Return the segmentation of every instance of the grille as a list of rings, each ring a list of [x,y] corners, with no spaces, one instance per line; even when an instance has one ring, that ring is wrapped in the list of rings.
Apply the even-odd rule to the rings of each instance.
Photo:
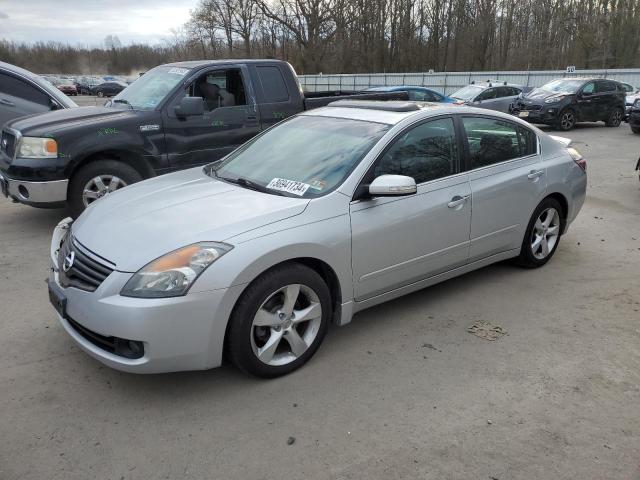
[[[542,109],[542,106],[540,105],[522,105],[522,109],[524,110],[531,111],[537,111]]]
[[[106,265],[106,259],[104,263],[96,260],[96,256],[83,246],[69,234],[63,242],[58,255],[58,262],[60,282],[64,287],[75,287],[87,291],[95,291],[106,278],[113,272],[113,268]],[[73,261],[71,266],[66,272],[64,268],[65,258],[73,255]]]
[[[96,346],[110,353],[131,359],[141,358],[144,354],[144,346],[142,342],[123,339],[117,337],[101,335],[81,325],[77,322],[67,316],[65,319],[74,330],[84,338]]]
[[[13,158],[15,153],[15,149],[16,137],[11,133],[3,130],[2,135],[0,142],[0,149],[5,152],[8,157]]]

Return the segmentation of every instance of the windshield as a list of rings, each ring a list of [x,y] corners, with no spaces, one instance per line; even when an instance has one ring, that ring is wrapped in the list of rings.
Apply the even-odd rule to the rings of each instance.
[[[481,92],[485,89],[481,87],[474,85],[469,85],[453,93],[450,97],[455,99],[464,100],[471,100],[477,96]]]
[[[187,69],[168,66],[160,66],[151,70],[139,78],[130,85],[122,83],[126,88],[115,97],[114,100],[123,100],[134,109],[149,110],[155,109],[157,106],[174,87],[185,78],[185,74],[190,70]],[[119,106],[123,102],[112,102],[110,106]]]
[[[240,179],[242,185],[249,183],[267,192],[309,198],[323,196],[340,185],[352,170],[389,128],[389,125],[348,119],[316,116],[298,116],[282,123],[250,141],[220,162],[213,164],[210,170],[212,176],[231,181],[235,183]]]
[[[561,80],[555,80],[544,85],[540,88],[547,91],[553,92],[572,93],[576,93],[581,86],[583,85],[584,81],[582,80],[577,80],[563,79]]]

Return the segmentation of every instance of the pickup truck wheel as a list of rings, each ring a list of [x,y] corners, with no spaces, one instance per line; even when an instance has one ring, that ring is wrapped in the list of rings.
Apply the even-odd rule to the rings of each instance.
[[[332,307],[329,289],[320,275],[308,267],[300,264],[287,264],[275,268],[258,277],[245,291],[238,301],[230,318],[227,337],[227,351],[231,361],[242,371],[258,377],[271,378],[286,374],[300,367],[312,357],[320,345],[326,333],[331,316]]]
[[[92,203],[98,199],[112,192],[143,179],[139,172],[131,166],[116,160],[99,160],[88,164],[77,171],[72,178],[69,189],[68,201],[73,217],[76,218]]]
[[[611,113],[605,124],[608,127],[616,127],[620,126],[624,114],[622,110],[623,109],[615,108]]]

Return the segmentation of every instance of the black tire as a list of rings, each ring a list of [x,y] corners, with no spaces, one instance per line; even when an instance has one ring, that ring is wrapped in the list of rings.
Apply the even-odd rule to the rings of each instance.
[[[567,131],[572,130],[575,126],[577,120],[576,118],[576,114],[574,110],[570,108],[566,108],[559,113],[558,119],[556,123],[556,129],[563,131]]]
[[[634,134],[640,134],[640,126],[637,127],[631,126],[631,129]]]
[[[288,263],[274,268],[266,272],[253,281],[243,293],[235,306],[229,322],[226,343],[227,356],[235,366],[245,373],[264,378],[272,378],[287,374],[302,366],[314,355],[324,338],[332,315],[332,305],[330,293],[328,287],[320,275],[308,267],[297,263]],[[269,365],[260,360],[253,349],[252,343],[255,342],[253,322],[258,310],[273,293],[290,284],[299,284],[312,290],[318,298],[322,310],[318,329],[315,337],[304,353],[289,363],[282,365]],[[287,338],[283,334],[282,341]],[[285,349],[288,344],[284,343]]]
[[[104,92],[102,91],[98,91],[97,94],[98,97],[103,98],[104,96]]]
[[[520,255],[516,258],[516,263],[524,267],[531,268],[535,268],[540,267],[547,263],[553,256],[560,242],[561,236],[565,226],[565,217],[566,213],[559,202],[553,198],[546,198],[535,209],[528,224],[521,247]],[[533,250],[532,243],[534,239],[534,230],[536,230],[536,223],[542,213],[549,209],[555,209],[559,215],[558,224],[559,232],[552,248],[544,258],[538,258]]]
[[[615,108],[610,114],[608,118],[604,124],[608,127],[619,127],[622,121],[622,119],[624,115],[624,111],[620,108]]]
[[[86,208],[83,201],[83,194],[84,188],[91,179],[100,176],[115,176],[122,180],[127,185],[141,181],[143,178],[137,170],[131,166],[120,161],[111,159],[104,159],[91,162],[81,168],[73,174],[70,182],[67,201],[73,218],[77,218]]]

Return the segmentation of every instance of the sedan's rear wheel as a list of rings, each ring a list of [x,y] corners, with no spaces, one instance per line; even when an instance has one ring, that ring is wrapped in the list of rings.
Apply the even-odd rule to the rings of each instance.
[[[230,320],[227,342],[228,352],[231,360],[240,369],[250,374],[262,377],[274,377],[286,374],[298,368],[311,358],[324,338],[331,315],[331,301],[328,287],[320,276],[310,268],[299,264],[288,264],[274,269],[257,278],[246,290],[238,302]]]
[[[558,201],[552,198],[547,198],[540,203],[534,212],[529,222],[521,248],[521,252],[518,260],[521,265],[529,267],[540,267],[549,261],[557,249],[564,226],[563,212],[562,207]]]
[[[104,92],[102,91],[98,91],[97,94],[97,96],[101,98],[104,97]]]

